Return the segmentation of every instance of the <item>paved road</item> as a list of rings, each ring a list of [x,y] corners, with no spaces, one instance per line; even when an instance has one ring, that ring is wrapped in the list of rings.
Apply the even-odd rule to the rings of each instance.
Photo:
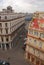
[[[6,51],[2,52],[4,51],[0,51],[0,59],[2,59],[6,60],[10,62],[10,65],[32,65],[26,61],[24,55],[25,52],[24,51],[22,48],[23,44],[22,42],[23,42],[21,38],[19,42],[18,40],[17,43],[15,47],[13,49]]]

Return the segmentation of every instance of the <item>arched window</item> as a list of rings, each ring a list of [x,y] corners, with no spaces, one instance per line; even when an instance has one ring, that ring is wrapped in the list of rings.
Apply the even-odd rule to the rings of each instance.
[[[9,26],[8,25],[8,23],[5,23],[5,27]]]
[[[2,43],[4,41],[3,37],[1,37]]]
[[[8,29],[6,29],[6,34],[8,34]]]
[[[7,19],[7,16],[5,16],[5,19]]]
[[[6,39],[7,43],[9,40],[9,38],[7,36]]]

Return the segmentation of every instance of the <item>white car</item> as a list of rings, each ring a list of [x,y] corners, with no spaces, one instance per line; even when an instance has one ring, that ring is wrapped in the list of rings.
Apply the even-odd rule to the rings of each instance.
[[[10,65],[10,63],[6,61],[0,60],[0,65]]]
[[[25,42],[27,39],[28,38],[24,38]]]

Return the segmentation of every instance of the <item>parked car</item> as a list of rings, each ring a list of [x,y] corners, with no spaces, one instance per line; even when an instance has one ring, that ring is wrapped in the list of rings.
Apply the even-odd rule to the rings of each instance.
[[[10,65],[10,63],[6,61],[0,60],[0,65]]]
[[[27,39],[28,38],[24,38],[25,42]]]

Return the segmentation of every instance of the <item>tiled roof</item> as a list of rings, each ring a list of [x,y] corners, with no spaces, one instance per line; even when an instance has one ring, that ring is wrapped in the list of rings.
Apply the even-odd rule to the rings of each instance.
[[[32,28],[39,29],[43,29],[44,31],[44,19],[40,19],[34,18],[36,19],[33,19],[31,26]]]
[[[44,23],[44,19],[40,19],[40,22],[43,23]]]

